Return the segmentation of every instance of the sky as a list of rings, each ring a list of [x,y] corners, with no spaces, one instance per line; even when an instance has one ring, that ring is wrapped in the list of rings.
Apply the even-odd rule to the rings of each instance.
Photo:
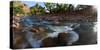
[[[43,2],[39,2],[31,1],[22,1],[22,3],[24,3],[29,7],[34,6],[37,2],[40,6],[45,7],[45,4]]]
[[[43,3],[45,2],[41,2],[29,1],[22,1],[22,3],[24,3],[29,7],[35,6],[36,2],[37,3],[41,6],[46,8],[45,4]],[[74,4],[72,5],[76,8],[78,4]]]

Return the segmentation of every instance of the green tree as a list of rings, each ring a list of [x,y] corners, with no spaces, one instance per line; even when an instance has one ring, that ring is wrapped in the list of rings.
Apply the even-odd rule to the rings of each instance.
[[[54,3],[45,3],[46,8],[51,12],[49,13],[54,13],[55,11],[56,9],[57,11],[56,6],[58,6]]]
[[[10,8],[13,9],[13,14],[15,17],[18,13],[20,16],[24,16],[31,15],[30,10],[27,6],[27,5],[23,3],[20,1],[11,1]]]
[[[41,15],[45,13],[45,8],[40,6],[37,2],[37,4],[35,6],[31,7],[31,13],[35,15]]]
[[[23,14],[23,12],[21,8],[19,7],[13,7],[13,13],[14,15],[19,14]]]
[[[66,12],[70,10],[73,10],[74,6],[73,8],[73,5],[69,4],[65,4],[53,3],[45,3],[46,8],[51,12],[49,13],[55,13],[62,12]]]

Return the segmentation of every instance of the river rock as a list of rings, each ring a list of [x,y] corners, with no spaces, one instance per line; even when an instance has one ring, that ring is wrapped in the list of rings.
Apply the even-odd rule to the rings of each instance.
[[[42,41],[42,47],[52,47],[56,46],[56,40],[53,38],[49,37],[45,39]]]
[[[66,45],[68,41],[68,38],[69,34],[67,33],[59,33],[58,37],[59,45]]]

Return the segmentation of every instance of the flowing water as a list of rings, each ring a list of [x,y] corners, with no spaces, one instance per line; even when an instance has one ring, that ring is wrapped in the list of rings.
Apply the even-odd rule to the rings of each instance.
[[[54,23],[53,22],[45,21],[40,21],[39,19],[31,17],[26,17],[21,20],[21,25],[24,27],[23,32],[26,32],[26,35],[25,36],[28,42],[29,44],[30,42],[30,45],[34,48],[38,48],[42,46],[42,40],[48,37],[49,37],[53,38],[58,37],[59,33],[63,33],[63,32],[70,35],[68,38],[69,38],[67,43],[65,44],[70,45],[74,45],[74,44],[78,45],[85,44],[89,44],[96,43],[97,42],[96,37],[97,39],[96,35],[96,31],[94,31],[94,27],[95,23],[69,23],[65,22],[64,24],[60,25],[53,25]],[[46,35],[42,37],[39,39],[38,39],[38,36],[42,35],[45,34],[45,33],[40,33],[42,34],[36,35],[37,34],[36,33],[29,31],[33,28],[37,28],[40,27],[44,29],[46,29],[46,33]],[[36,38],[35,35],[36,36],[37,36]],[[33,38],[34,36],[35,38]]]

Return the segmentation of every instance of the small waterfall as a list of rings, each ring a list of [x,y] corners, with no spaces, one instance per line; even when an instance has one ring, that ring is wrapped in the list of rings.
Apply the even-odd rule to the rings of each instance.
[[[66,26],[48,26],[56,32],[51,33],[50,32],[48,36],[53,37],[57,37],[59,33],[66,32],[64,33],[69,33],[70,36],[69,37],[68,45],[72,45],[71,44],[76,42],[77,40],[78,42],[79,37],[78,33],[74,32],[76,31],[72,31],[73,29],[73,28]]]
[[[39,48],[41,45],[41,41],[40,41],[35,38],[33,38],[33,36],[35,33],[28,31],[26,33],[26,38],[28,42],[29,42],[33,49],[34,48]]]

